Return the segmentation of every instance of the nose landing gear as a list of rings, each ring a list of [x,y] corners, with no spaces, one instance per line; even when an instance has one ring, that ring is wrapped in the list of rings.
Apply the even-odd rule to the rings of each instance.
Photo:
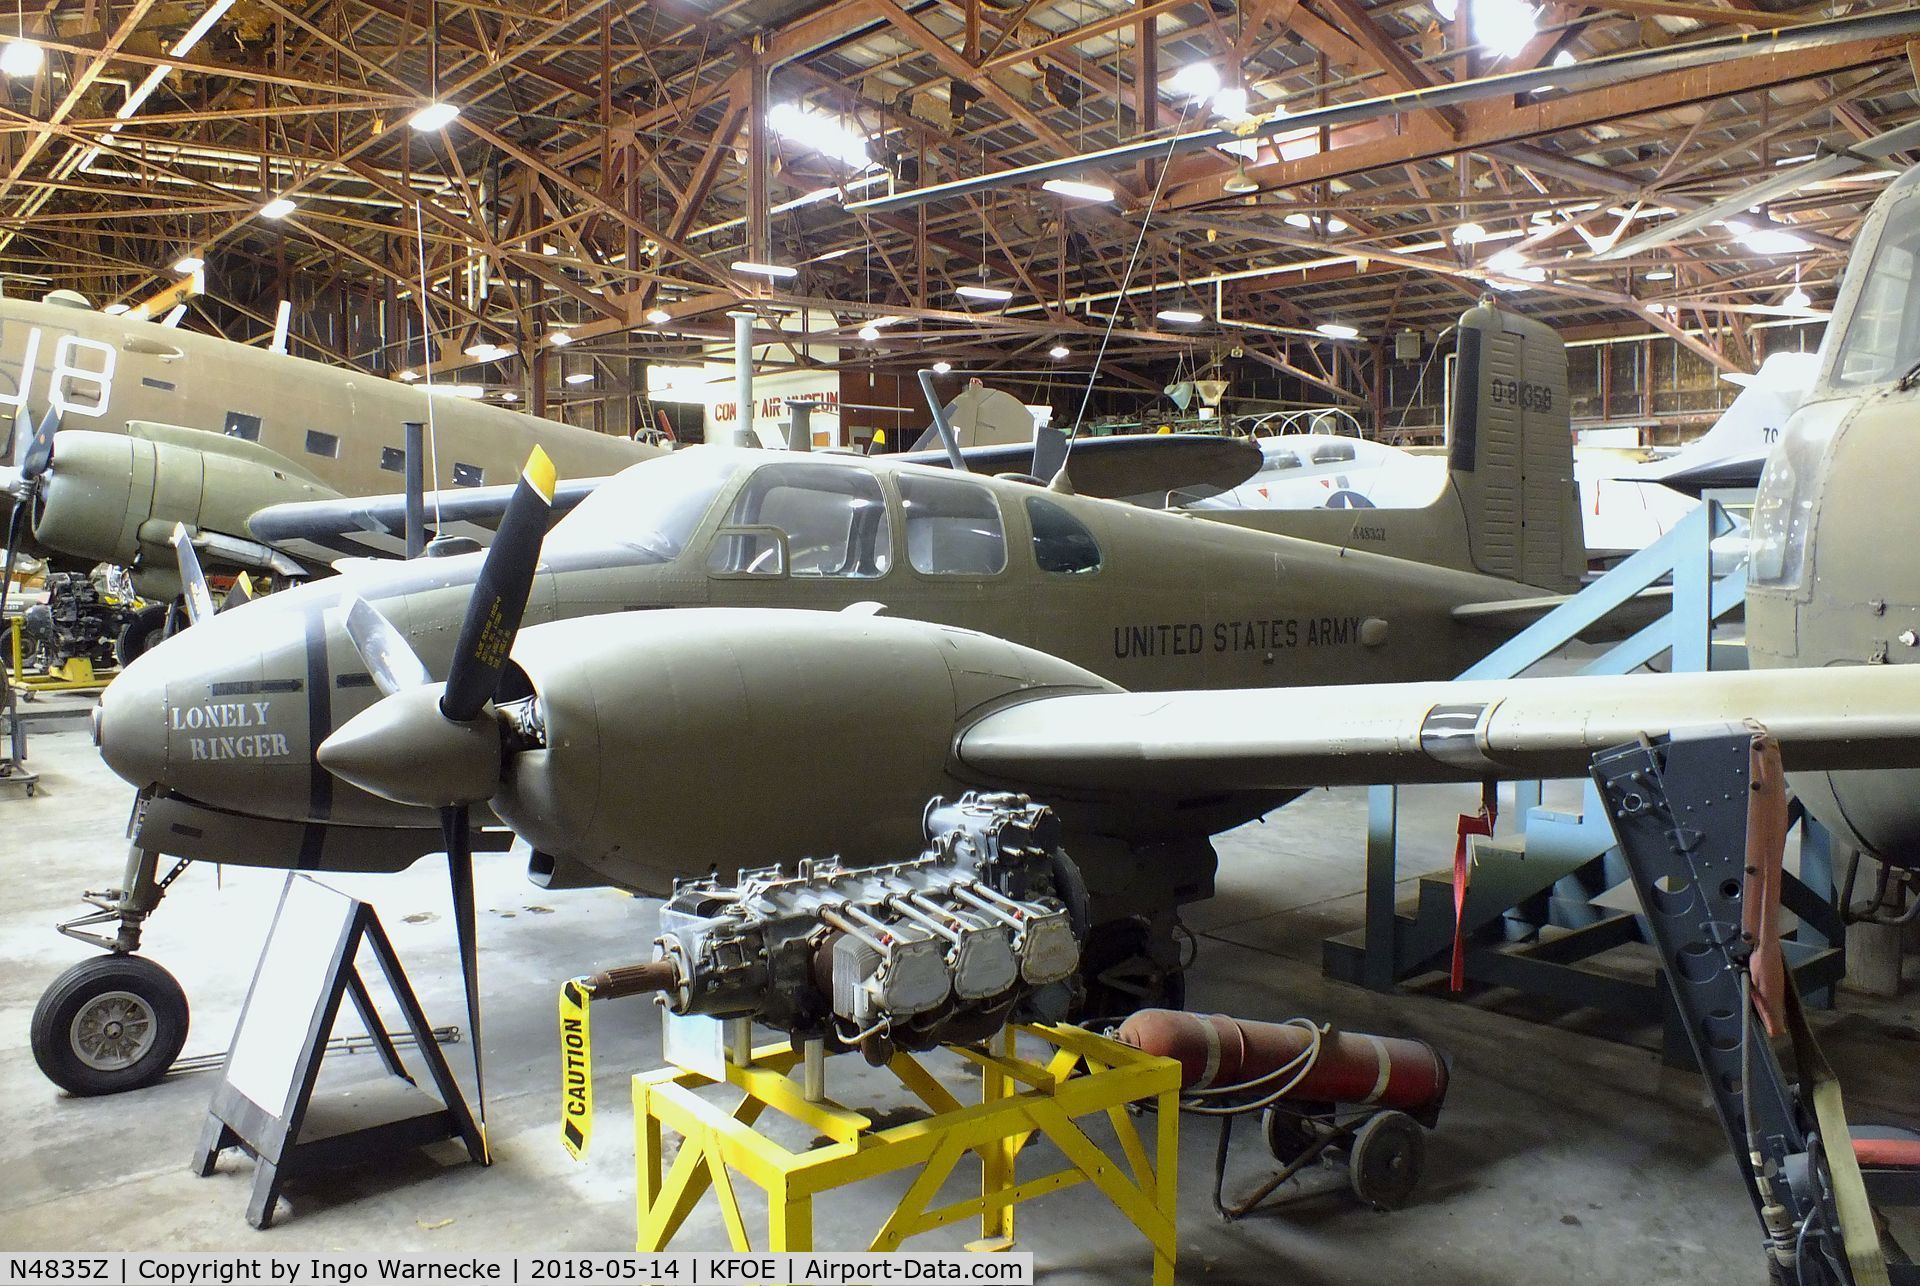
[[[182,859],[162,878],[156,879],[159,854],[136,846],[130,852],[122,888],[83,895],[97,910],[57,927],[62,933],[105,949],[109,954],[90,958],[65,971],[44,991],[31,1020],[31,1047],[37,1066],[55,1084],[77,1096],[97,1096],[141,1088],[160,1080],[179,1055],[189,1028],[189,1008],[184,992],[172,975],[150,960],[137,954],[144,922],[189,863]],[[85,927],[117,922],[117,932],[110,938]]]

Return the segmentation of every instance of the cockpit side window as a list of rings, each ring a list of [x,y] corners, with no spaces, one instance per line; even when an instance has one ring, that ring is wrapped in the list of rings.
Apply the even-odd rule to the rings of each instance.
[[[1101,564],[1101,552],[1090,530],[1062,506],[1046,499],[1031,497],[1025,502],[1032,533],[1032,545],[1036,565],[1044,572],[1068,574],[1096,572]]]
[[[1001,513],[992,490],[979,482],[952,476],[903,472],[899,475],[910,563],[917,572],[932,575],[997,575],[1006,568],[1006,544]]]
[[[862,469],[824,463],[768,463],[756,470],[736,499],[709,556],[709,571],[725,574],[868,579],[884,576],[891,563],[891,530],[885,501],[874,474]]]
[[[1886,223],[1832,372],[1833,383],[1846,387],[1891,382],[1920,361],[1920,299],[1915,296],[1915,258],[1920,249],[1920,201],[1909,200],[1897,207]],[[1897,226],[1903,212],[1909,226]]]

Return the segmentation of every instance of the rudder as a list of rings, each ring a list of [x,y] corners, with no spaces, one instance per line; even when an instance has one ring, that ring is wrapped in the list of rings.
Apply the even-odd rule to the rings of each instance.
[[[1449,449],[1449,479],[1463,509],[1472,566],[1482,573],[1549,589],[1576,584],[1587,567],[1574,471],[1565,345],[1551,328],[1484,303],[1464,313],[1459,322]]]

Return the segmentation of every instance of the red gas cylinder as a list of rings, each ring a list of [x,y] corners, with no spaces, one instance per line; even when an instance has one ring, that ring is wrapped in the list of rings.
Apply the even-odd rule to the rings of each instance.
[[[1150,1054],[1173,1058],[1181,1064],[1183,1089],[1222,1089],[1256,1080],[1300,1060],[1315,1038],[1305,1024],[1275,1024],[1181,1011],[1147,1009],[1132,1014],[1114,1034],[1115,1039]],[[1381,1106],[1419,1114],[1438,1107],[1445,1095],[1448,1071],[1438,1051],[1421,1041],[1328,1030],[1321,1038],[1319,1054],[1285,1097],[1300,1102]],[[1289,1073],[1259,1087],[1264,1093],[1280,1087],[1296,1073]]]

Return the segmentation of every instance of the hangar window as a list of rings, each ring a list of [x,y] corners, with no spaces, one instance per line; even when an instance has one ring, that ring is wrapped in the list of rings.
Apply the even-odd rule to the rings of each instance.
[[[754,472],[734,504],[709,556],[709,570],[726,575],[791,575],[796,577],[873,578],[885,575],[891,560],[891,531],[884,498],[873,474],[863,469],[825,463],[782,462],[763,466]]]
[[[1042,571],[1056,573],[1085,573],[1097,570],[1101,563],[1101,554],[1092,533],[1063,507],[1051,501],[1035,497],[1026,499],[1026,508],[1032,530],[1033,550],[1036,563]]]
[[[480,466],[456,462],[453,466],[453,482],[455,486],[468,487],[480,487],[484,480],[484,469]]]
[[[310,429],[306,434],[305,447],[306,453],[329,458],[338,458],[339,446],[338,435]]]
[[[911,564],[917,572],[938,575],[995,575],[1006,568],[1005,538],[1001,515],[993,491],[980,483],[955,476],[903,472],[899,477],[904,509],[908,551]]]
[[[387,446],[381,449],[380,468],[385,471],[398,472],[405,472],[406,454],[403,448]]]

